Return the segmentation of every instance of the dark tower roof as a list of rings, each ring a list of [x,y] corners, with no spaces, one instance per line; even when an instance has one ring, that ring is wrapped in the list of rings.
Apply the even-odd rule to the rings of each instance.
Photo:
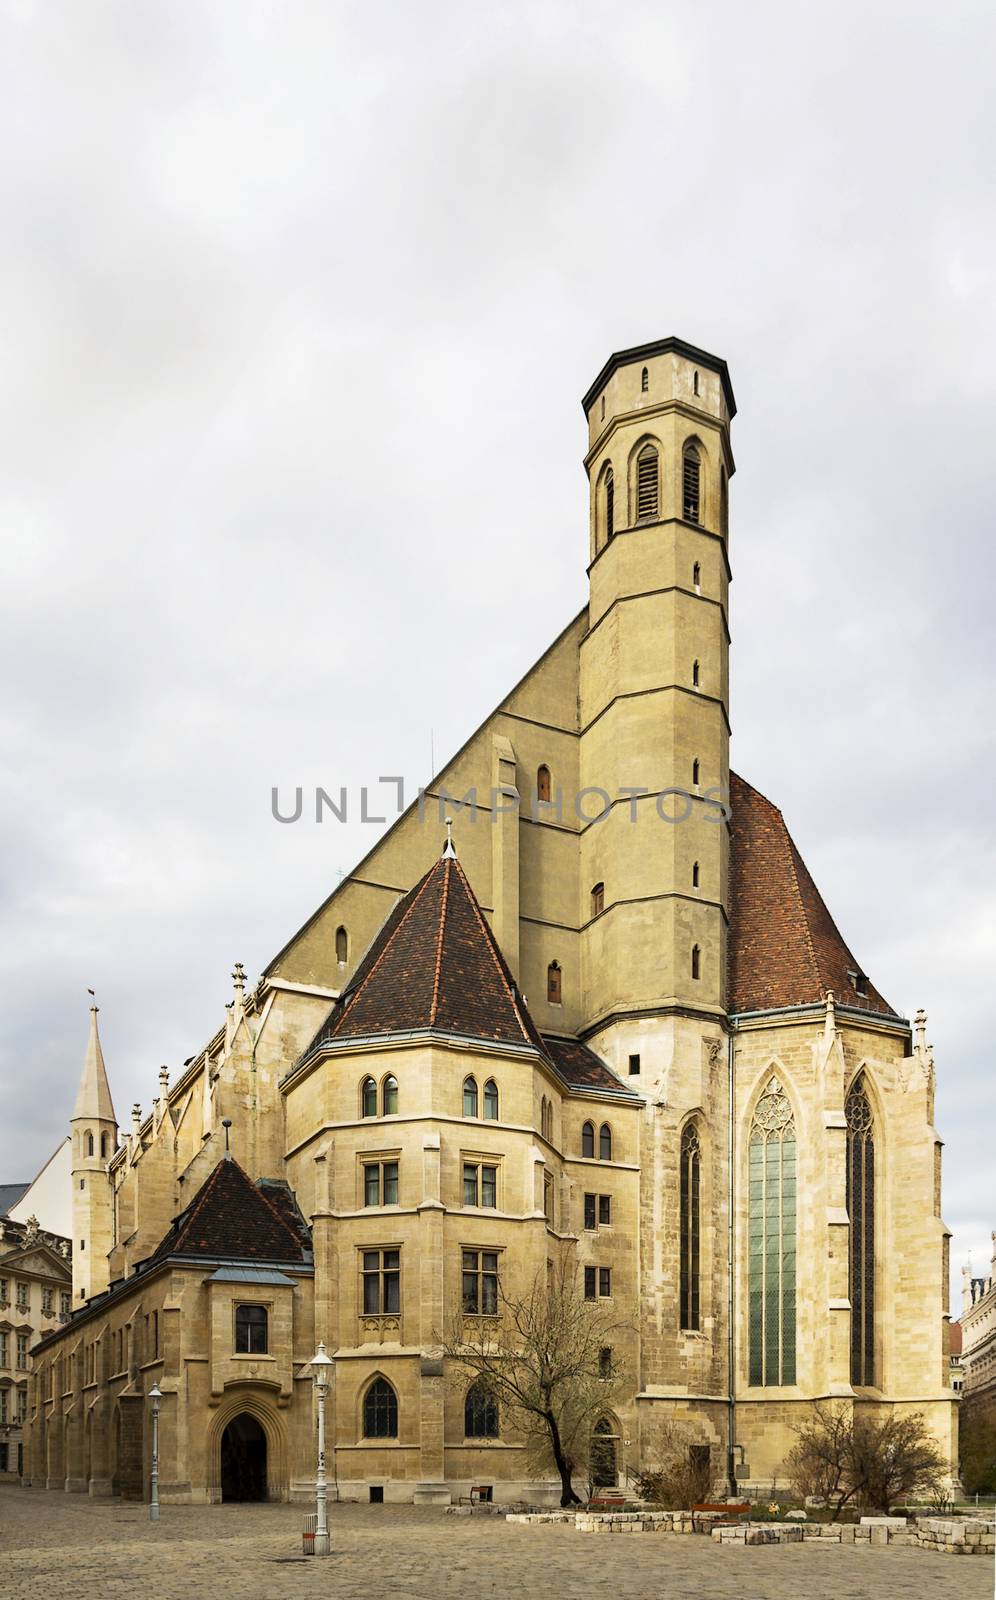
[[[444,855],[395,907],[357,969],[345,993],[307,1052],[338,1040],[428,1030],[518,1045],[530,1045],[545,1055],[544,1046],[459,861],[452,855]]]
[[[231,1156],[221,1159],[185,1209],[176,1218],[146,1266],[172,1256],[197,1257],[213,1260],[311,1263],[304,1225],[297,1211],[286,1185],[268,1185],[266,1195]],[[272,1196],[276,1188],[282,1191],[277,1199]]]
[[[663,354],[676,353],[701,366],[719,374],[731,420],[737,409],[726,361],[707,352],[675,336],[665,338],[613,353],[608,359],[583,398],[582,403],[586,416],[595,400],[617,368]]]
[[[898,1015],[865,976],[838,929],[792,839],[779,809],[736,774],[730,773],[731,839],[730,876],[729,1011],[735,1014],[824,1002],[829,991],[842,1004],[893,1017]]]

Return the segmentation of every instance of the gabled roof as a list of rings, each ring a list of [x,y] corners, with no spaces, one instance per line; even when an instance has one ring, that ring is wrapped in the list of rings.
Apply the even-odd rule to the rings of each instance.
[[[393,910],[358,967],[351,983],[305,1054],[350,1038],[404,1034],[426,1030],[533,1048],[545,1056],[546,1050],[461,865],[454,855],[443,855]]]
[[[310,1253],[301,1227],[290,1223],[288,1212],[289,1189],[278,1204],[255,1183],[232,1157],[222,1157],[187,1207],[177,1217],[146,1265],[174,1256],[201,1257],[212,1260],[242,1260],[310,1264]]]
[[[29,1183],[12,1184],[0,1184],[0,1217],[7,1215],[10,1209],[14,1208],[30,1187]]]
[[[543,1042],[559,1076],[572,1088],[607,1091],[635,1099],[639,1098],[626,1084],[622,1082],[590,1047],[575,1038],[543,1035]]]
[[[865,976],[840,933],[790,835],[779,809],[736,774],[730,773],[731,839],[730,875],[729,1012],[741,1013],[823,1003],[828,993],[847,1006],[893,1017],[897,1015]],[[853,974],[863,979],[863,993],[854,987]]]

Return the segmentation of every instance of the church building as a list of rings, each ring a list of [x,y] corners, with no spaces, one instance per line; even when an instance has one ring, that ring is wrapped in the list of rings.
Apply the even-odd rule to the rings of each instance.
[[[948,1460],[958,1454],[948,1354],[948,1237],[941,1215],[941,1144],[934,1126],[934,1066],[922,1012],[912,1024],[890,1006],[844,941],[776,806],[729,768],[730,427],[736,410],[727,363],[674,337],[611,355],[584,398],[590,504],[587,603],[408,810],[249,984],[240,965],[221,1028],[173,1080],[162,1067],[151,1111],[118,1128],[95,1015],[73,1117],[73,1314],[34,1347],[26,1473],[30,1482],[93,1494],[147,1495],[151,1459],[150,1388],[160,1387],[160,1494],[164,1502],[314,1496],[316,1411],[310,1360],[321,1340],[332,1358],[328,1462],[335,1493],[367,1499],[441,1501],[490,1484],[496,1498],[539,1497],[550,1485],[499,1411],[460,1383],[440,1347],[453,1318],[487,1319],[566,1255],[587,1295],[616,1314],[625,1387],[599,1421],[599,1475],[622,1482],[647,1460],[660,1419],[677,1419],[714,1466],[717,1484],[781,1481],[795,1425],[826,1396],[853,1407],[923,1411]]]

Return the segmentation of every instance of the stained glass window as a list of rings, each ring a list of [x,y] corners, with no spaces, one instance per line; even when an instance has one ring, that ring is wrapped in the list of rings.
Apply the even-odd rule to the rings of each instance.
[[[756,1105],[749,1141],[748,1202],[749,1383],[766,1386],[792,1385],[796,1378],[796,1132],[791,1105],[777,1077],[771,1077]]]
[[[874,1221],[875,1197],[875,1173],[874,1128],[871,1107],[861,1077],[852,1086],[846,1098],[847,1148],[846,1202],[850,1223],[849,1294],[852,1309],[851,1326],[851,1382],[857,1385],[869,1385],[875,1383],[874,1346],[875,1238]]]

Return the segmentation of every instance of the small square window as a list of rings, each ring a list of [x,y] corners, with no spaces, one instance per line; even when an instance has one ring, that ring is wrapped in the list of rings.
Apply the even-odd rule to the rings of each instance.
[[[628,1062],[629,1074],[636,1075],[640,1073],[641,1069],[641,1058],[639,1053],[629,1054]]]

